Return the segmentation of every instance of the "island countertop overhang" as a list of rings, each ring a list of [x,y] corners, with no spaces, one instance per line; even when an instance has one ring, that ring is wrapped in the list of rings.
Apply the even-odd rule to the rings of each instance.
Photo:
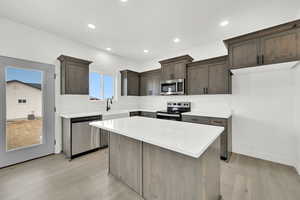
[[[195,158],[199,158],[205,151],[221,134],[225,129],[222,127],[181,122],[141,117],[127,117],[129,118],[124,118],[108,120],[103,121],[91,122],[90,125],[99,128],[131,138],[154,145],[179,153]]]

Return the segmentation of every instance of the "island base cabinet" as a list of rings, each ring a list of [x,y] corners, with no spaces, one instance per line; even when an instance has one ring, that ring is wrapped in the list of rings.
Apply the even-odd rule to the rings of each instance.
[[[116,134],[110,132],[109,137],[109,173],[120,180],[127,185],[132,189],[141,195],[142,194],[141,185],[142,175],[141,177],[142,158],[142,154],[141,150],[142,142],[123,136]]]
[[[220,162],[219,158],[220,150],[220,136],[213,142],[199,158],[192,157],[156,146],[123,136],[115,133],[109,132],[109,173],[128,186],[140,195],[146,200],[217,200],[221,199],[220,190]]]
[[[206,151],[206,152],[197,159],[180,154],[152,145],[145,143],[143,145],[143,197],[147,200],[181,200],[185,199],[192,200],[218,200],[221,198],[220,193],[220,163],[219,159],[220,149],[220,141],[218,138]]]

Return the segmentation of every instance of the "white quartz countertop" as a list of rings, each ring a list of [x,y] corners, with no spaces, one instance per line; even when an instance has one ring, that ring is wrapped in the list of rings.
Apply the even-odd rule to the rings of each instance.
[[[84,117],[100,115],[104,116],[120,114],[124,114],[136,111],[152,112],[156,112],[157,110],[142,109],[136,108],[138,109],[121,110],[111,110],[107,112],[106,111],[102,112],[88,112],[70,113],[61,113],[60,116],[64,118],[73,118]]]
[[[228,111],[229,112],[220,111],[222,112],[218,111],[213,112],[197,111],[192,111],[190,112],[182,113],[182,115],[200,116],[206,117],[221,118],[227,119],[231,117],[232,115],[232,113]]]
[[[141,117],[130,117],[103,121],[91,122],[90,125],[99,128],[119,134],[125,136],[157,146],[180,153],[189,156],[196,158],[200,157],[209,146],[220,136],[224,129],[223,127],[212,126],[199,124],[187,123],[175,121]]]

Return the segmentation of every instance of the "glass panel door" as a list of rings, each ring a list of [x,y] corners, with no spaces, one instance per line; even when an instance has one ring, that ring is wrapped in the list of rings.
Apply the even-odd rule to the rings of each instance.
[[[55,67],[54,65],[8,57],[0,56],[0,168],[48,155],[54,153],[55,145],[55,82],[54,77]]]
[[[42,104],[42,79],[43,75],[41,71],[28,69],[23,69],[11,67],[7,67],[5,70],[6,78],[6,147],[7,151],[11,151],[17,149],[29,147],[33,145],[38,145],[43,143],[43,127]]]

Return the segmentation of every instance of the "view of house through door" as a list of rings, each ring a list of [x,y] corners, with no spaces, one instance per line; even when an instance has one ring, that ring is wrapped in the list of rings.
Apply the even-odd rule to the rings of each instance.
[[[0,127],[0,137],[1,141],[0,156],[0,167],[2,167],[47,155],[54,152],[54,95],[54,66],[52,65],[0,56],[0,80],[1,84],[0,89],[0,109],[1,107],[0,118],[1,122]]]
[[[15,149],[28,147],[32,145],[37,145],[42,143],[43,132],[42,107],[42,72],[40,71],[28,69],[21,69],[10,67],[5,68],[6,80],[6,145],[7,151],[13,150]]]

